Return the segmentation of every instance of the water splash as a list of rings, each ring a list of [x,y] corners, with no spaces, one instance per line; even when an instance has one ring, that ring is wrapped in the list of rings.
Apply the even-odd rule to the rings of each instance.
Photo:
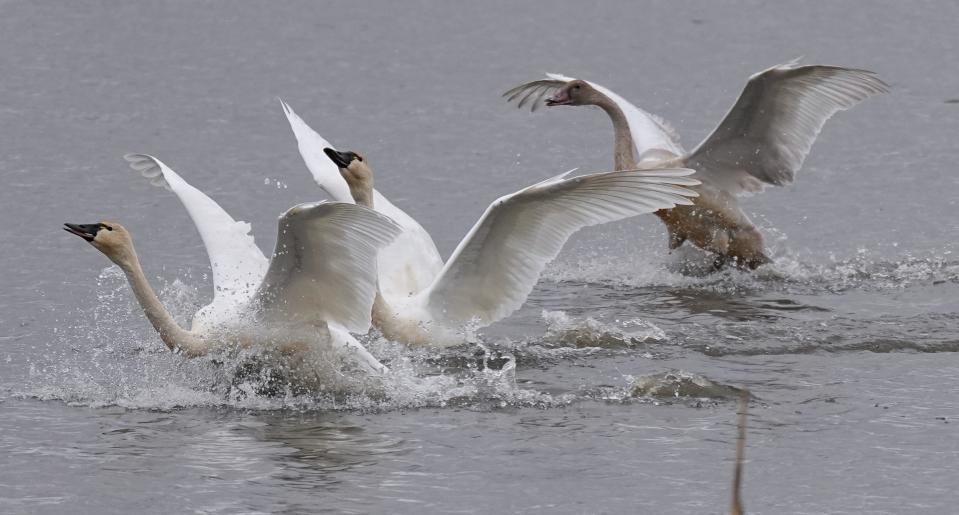
[[[662,373],[634,378],[630,378],[629,392],[632,397],[643,397],[661,399],[679,399],[683,398],[729,400],[737,399],[743,391],[738,388],[715,382],[703,376],[680,370],[672,370]]]
[[[115,266],[102,270],[91,302],[84,302],[66,317],[71,322],[56,330],[41,357],[32,357],[24,379],[4,388],[15,397],[56,400],[80,406],[167,410],[199,406],[221,406],[262,410],[287,409],[314,410],[385,410],[456,405],[479,409],[512,406],[546,406],[565,403],[568,399],[521,388],[516,383],[516,362],[510,355],[489,349],[477,341],[467,347],[473,358],[437,371],[436,351],[410,349],[374,335],[366,342],[371,351],[392,368],[384,377],[373,380],[345,377],[349,387],[307,391],[288,381],[270,358],[257,349],[221,353],[189,360],[170,353],[147,322],[128,287],[123,273]],[[205,294],[187,283],[203,284],[205,277],[194,281],[188,273],[172,281],[157,280],[159,297],[180,325],[189,326],[191,315],[206,302]]]
[[[648,321],[636,318],[617,320],[613,323],[603,323],[591,317],[580,319],[570,316],[564,311],[554,311],[544,310],[541,315],[547,325],[547,330],[542,340],[546,343],[580,348],[591,347],[611,348],[622,347],[632,348],[650,341],[662,342],[666,340],[666,332]]]
[[[685,245],[660,262],[624,259],[620,256],[609,255],[600,250],[589,252],[574,261],[556,261],[548,267],[543,277],[554,282],[578,282],[615,285],[619,287],[673,287],[694,288],[722,293],[780,291],[800,294],[837,293],[855,289],[871,291],[905,288],[919,284],[959,283],[959,261],[950,249],[923,256],[906,255],[892,261],[878,257],[875,252],[860,248],[852,258],[841,258],[831,254],[825,263],[817,263],[806,257],[783,248],[774,255],[774,262],[751,272],[730,268],[713,273],[683,274],[682,270],[706,268],[712,258],[697,249]]]

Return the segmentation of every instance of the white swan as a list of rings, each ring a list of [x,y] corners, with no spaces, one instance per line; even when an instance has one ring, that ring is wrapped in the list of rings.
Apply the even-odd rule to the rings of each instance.
[[[738,265],[754,268],[770,261],[764,253],[762,235],[740,208],[736,196],[758,193],[768,185],[784,185],[792,182],[826,121],[837,112],[848,109],[871,96],[888,91],[887,85],[870,71],[822,65],[799,66],[798,59],[752,75],[739,98],[715,130],[690,153],[684,150],[675,131],[662,119],[638,108],[606,88],[594,83],[557,74],[547,74],[547,79],[525,83],[504,93],[507,100],[536,109],[545,97],[545,105],[596,105],[606,112],[614,125],[614,163],[617,170],[654,166],[681,166],[695,169],[702,185],[696,189],[700,194],[692,206],[657,212],[669,231],[669,248],[677,248],[687,239],[701,248],[719,254],[718,265],[729,257]]]
[[[403,230],[394,242],[379,253],[378,264],[379,284],[382,294],[388,298],[403,298],[421,291],[429,285],[442,268],[443,261],[432,239],[426,230],[410,216],[394,205],[380,193],[374,190],[375,210],[393,219]],[[317,184],[337,202],[353,202],[347,185],[333,164],[324,156],[323,149],[334,147],[302,120],[289,105],[281,100],[285,114],[298,143],[299,152]]]
[[[255,244],[248,224],[235,221],[214,201],[190,185],[162,162],[148,155],[132,154],[124,158],[155,185],[172,190],[187,210],[202,237],[213,269],[214,299],[196,313],[189,331],[179,327],[157,298],[143,274],[129,233],[119,224],[108,222],[84,225],[66,224],[66,230],[85,239],[123,269],[144,312],[167,346],[188,356],[200,356],[220,347],[260,345],[302,358],[332,349],[337,356],[348,358],[369,372],[382,372],[386,370],[349,332],[367,333],[376,285],[376,252],[398,236],[400,229],[392,220],[364,207],[346,203],[324,202],[294,206],[279,217],[276,247],[269,263]]]
[[[417,294],[403,298],[388,298],[378,294],[373,306],[373,323],[387,338],[413,345],[447,346],[464,342],[463,326],[469,324],[476,328],[488,325],[509,315],[524,303],[547,263],[556,257],[569,237],[581,228],[690,203],[696,192],[685,188],[699,184],[689,169],[673,168],[597,173],[569,178],[570,171],[502,197],[493,202],[459,244],[433,282]],[[369,207],[375,207],[372,171],[364,158],[353,152],[339,152],[327,147],[325,152],[339,169],[357,203]]]

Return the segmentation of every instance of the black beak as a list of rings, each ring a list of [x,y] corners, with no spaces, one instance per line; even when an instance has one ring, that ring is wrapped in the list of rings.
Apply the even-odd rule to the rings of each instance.
[[[95,239],[96,235],[100,228],[100,224],[76,224],[64,223],[64,230],[72,234],[79,236],[88,242],[91,242]]]
[[[339,152],[331,148],[324,148],[324,151],[329,158],[340,168],[347,168],[354,158],[354,154],[351,152]]]

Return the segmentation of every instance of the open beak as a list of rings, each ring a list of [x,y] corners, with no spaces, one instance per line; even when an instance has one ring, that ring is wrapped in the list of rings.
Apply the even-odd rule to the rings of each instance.
[[[328,147],[324,148],[324,152],[338,167],[343,169],[347,168],[352,160],[352,156],[350,153],[340,152]]]
[[[570,97],[568,91],[564,88],[557,91],[552,95],[545,100],[545,104],[548,106],[552,106],[567,105],[570,101]]]
[[[92,242],[95,238],[101,224],[78,224],[64,223],[64,230],[82,238],[88,242]]]

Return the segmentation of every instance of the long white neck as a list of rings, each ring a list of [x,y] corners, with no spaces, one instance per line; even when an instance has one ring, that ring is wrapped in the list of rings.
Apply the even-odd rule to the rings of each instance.
[[[137,300],[143,310],[145,315],[168,348],[173,351],[179,351],[190,357],[194,357],[206,354],[208,349],[196,336],[180,327],[160,301],[144,275],[135,251],[130,247],[128,256],[117,262],[125,274]]]

